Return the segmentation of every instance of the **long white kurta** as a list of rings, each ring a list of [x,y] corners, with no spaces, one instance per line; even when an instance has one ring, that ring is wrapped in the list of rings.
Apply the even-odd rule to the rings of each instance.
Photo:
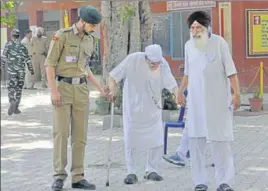
[[[129,55],[115,68],[110,72],[110,76],[117,82],[118,82],[124,79],[123,96],[123,114],[124,136],[125,146],[130,149],[134,148],[143,149],[147,149],[157,147],[163,145],[163,132],[161,103],[162,89],[166,88],[170,90],[178,86],[172,74],[168,64],[164,58],[164,62],[160,66],[159,72],[152,72],[145,60],[145,53],[141,52],[137,52]]]
[[[188,132],[190,138],[197,137],[206,137],[208,141],[233,141],[233,112],[231,108],[231,92],[230,83],[227,77],[236,73],[236,69],[229,50],[228,45],[222,37],[213,34],[209,40],[206,50],[202,52],[196,48],[192,40],[188,41],[185,46],[185,73],[188,77],[188,90],[187,105],[188,103],[187,122]]]

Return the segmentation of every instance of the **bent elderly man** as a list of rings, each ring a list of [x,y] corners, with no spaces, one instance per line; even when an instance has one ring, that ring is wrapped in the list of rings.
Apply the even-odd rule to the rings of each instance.
[[[109,81],[110,96],[114,96],[116,91],[116,84],[124,79],[123,98],[123,118],[124,132],[125,154],[127,173],[128,174],[124,180],[124,184],[133,184],[137,182],[138,178],[136,172],[135,155],[133,151],[145,149],[147,150],[147,161],[146,172],[144,178],[155,181],[160,181],[164,179],[159,174],[158,163],[161,158],[163,139],[162,111],[161,107],[162,89],[165,88],[176,94],[178,89],[175,79],[172,75],[171,71],[167,62],[162,55],[162,48],[158,45],[154,44],[146,47],[144,52],[137,52],[129,55],[115,68],[110,73],[110,83]]]
[[[210,142],[212,154],[215,166],[215,178],[217,187],[217,191],[234,191],[230,186],[234,177],[234,168],[233,155],[230,146],[230,142],[234,140],[233,131],[233,110],[239,109],[240,103],[240,94],[239,85],[236,68],[231,55],[227,42],[221,37],[211,33],[211,17],[206,11],[198,11],[191,14],[188,18],[188,22],[191,38],[185,45],[185,67],[184,76],[178,94],[178,101],[180,105],[186,101],[182,91],[187,87],[188,92],[187,101],[188,110],[187,115],[187,121],[186,125],[188,129],[189,142],[189,146],[191,157],[191,163],[192,175],[195,186],[195,191],[206,191],[208,188],[208,181],[206,172],[205,149],[207,142]],[[231,86],[233,90],[233,97],[231,94]]]

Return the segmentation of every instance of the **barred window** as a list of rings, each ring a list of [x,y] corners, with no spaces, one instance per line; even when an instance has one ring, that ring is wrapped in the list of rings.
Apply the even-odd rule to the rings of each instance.
[[[190,36],[189,27],[188,29],[187,20],[188,16],[193,12],[197,10],[182,10],[184,11],[172,12],[171,15],[171,24],[170,28],[171,32],[171,38],[172,38],[170,42],[171,43],[170,48],[171,46],[171,54],[173,58],[179,59],[183,59],[184,57],[184,47],[185,43],[189,40]],[[207,11],[211,16],[211,9],[208,9]]]
[[[167,13],[163,14],[153,14],[152,19],[153,17],[153,43],[155,44],[159,44],[162,48],[164,57],[165,56],[169,56],[170,54],[170,15]]]

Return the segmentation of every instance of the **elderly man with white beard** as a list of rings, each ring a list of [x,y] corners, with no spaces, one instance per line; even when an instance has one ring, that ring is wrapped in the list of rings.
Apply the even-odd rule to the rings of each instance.
[[[137,52],[129,55],[115,68],[110,73],[109,89],[111,98],[115,95],[117,83],[124,79],[123,98],[123,120],[124,132],[125,156],[127,171],[127,175],[123,182],[126,184],[132,184],[137,183],[138,179],[136,174],[135,151],[145,149],[147,152],[147,162],[144,179],[159,181],[163,180],[162,176],[159,175],[158,164],[161,158],[163,139],[162,106],[162,89],[164,88],[168,89],[176,95],[178,91],[177,83],[171,72],[171,71],[167,62],[162,55],[162,48],[158,45],[154,44],[146,47],[144,52]]]
[[[184,104],[186,99],[188,108],[186,125],[188,129],[190,156],[191,154],[191,166],[193,181],[195,185],[195,191],[206,191],[208,188],[208,182],[206,172],[205,151],[206,143],[210,143],[212,155],[215,165],[215,179],[217,187],[217,191],[234,191],[230,186],[234,177],[234,165],[232,152],[230,146],[230,142],[234,140],[233,131],[233,111],[238,109],[240,105],[240,94],[239,85],[236,68],[231,56],[228,45],[222,37],[211,33],[211,19],[208,13],[203,11],[198,11],[191,14],[188,18],[188,25],[190,29],[191,39],[185,45],[185,67],[184,76],[178,94],[178,104]],[[184,97],[183,90],[187,87],[188,93],[187,98]],[[231,93],[231,87],[233,90],[233,96]]]

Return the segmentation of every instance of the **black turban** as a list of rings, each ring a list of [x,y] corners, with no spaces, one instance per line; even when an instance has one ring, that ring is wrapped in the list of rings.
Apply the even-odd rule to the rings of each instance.
[[[187,20],[188,26],[190,28],[192,24],[196,21],[202,25],[207,28],[211,25],[211,18],[209,14],[205,11],[198,11],[194,12],[189,16]]]
[[[101,13],[95,8],[87,5],[80,8],[80,18],[87,23],[92,24],[98,24],[100,23],[102,19],[102,17]]]

